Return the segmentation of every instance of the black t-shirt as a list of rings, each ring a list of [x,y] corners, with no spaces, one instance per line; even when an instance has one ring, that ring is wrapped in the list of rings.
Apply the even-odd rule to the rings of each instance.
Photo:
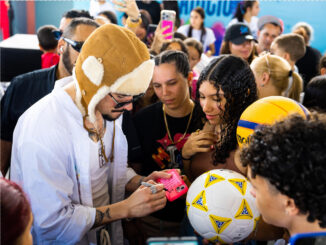
[[[200,106],[196,103],[190,124],[185,137],[180,141],[187,127],[190,114],[184,117],[176,118],[166,115],[168,126],[172,139],[177,144],[173,145],[168,135],[164,121],[162,106],[161,101],[150,106],[143,109],[137,113],[133,119],[141,147],[142,155],[139,157],[133,157],[132,150],[129,159],[132,162],[138,162],[142,164],[141,174],[146,176],[155,171],[172,168],[179,168],[183,170],[181,155],[181,150],[184,144],[191,133],[202,127],[198,119],[200,108]],[[184,213],[185,201],[182,197],[172,202],[168,201],[165,208],[152,214],[154,216],[160,219],[170,221],[174,221],[178,222],[182,220]]]
[[[8,88],[1,101],[1,139],[12,142],[13,132],[15,127],[20,116],[30,107],[36,102],[48,94],[53,90],[56,79],[56,73],[57,65],[47,69],[42,69],[20,75],[14,78],[11,82]]]
[[[296,66],[298,67],[299,72],[303,79],[304,83],[304,88],[305,88],[309,81],[314,77],[319,74],[319,64],[321,56],[320,52],[316,49],[309,46],[306,46],[306,52],[304,56],[296,62]]]

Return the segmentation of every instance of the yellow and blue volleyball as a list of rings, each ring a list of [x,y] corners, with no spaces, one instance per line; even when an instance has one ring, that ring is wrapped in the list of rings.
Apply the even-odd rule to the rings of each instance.
[[[305,118],[309,117],[309,111],[301,104],[296,101],[286,97],[280,96],[270,96],[258,100],[249,106],[242,114],[238,123],[237,130],[237,140],[240,147],[249,143],[250,137],[253,133],[256,128],[262,125],[271,125],[278,121],[280,121],[284,119],[288,116],[292,114],[298,114]]]

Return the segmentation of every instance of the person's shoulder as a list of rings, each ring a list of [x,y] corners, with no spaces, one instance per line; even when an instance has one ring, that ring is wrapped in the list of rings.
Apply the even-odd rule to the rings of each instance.
[[[230,26],[239,22],[237,18],[234,18],[228,23],[227,28]]]
[[[134,118],[138,119],[139,118],[156,116],[155,115],[154,113],[158,111],[162,111],[162,104],[161,102],[157,102],[153,104],[143,108],[135,114]]]
[[[318,56],[320,58],[322,56],[320,51],[317,49],[310,46],[306,46],[307,49],[310,48],[312,53],[316,56]]]
[[[33,71],[19,75],[13,78],[10,84],[10,85],[15,86],[31,86],[32,84],[42,82],[42,78],[43,79],[49,76],[54,72],[55,72],[55,65],[54,67],[43,69],[41,69]]]
[[[214,33],[212,29],[208,27],[205,27],[207,33],[214,35]]]

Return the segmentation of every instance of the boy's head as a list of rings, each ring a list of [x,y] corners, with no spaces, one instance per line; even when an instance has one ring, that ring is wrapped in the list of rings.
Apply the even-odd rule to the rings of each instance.
[[[280,56],[285,59],[293,66],[299,59],[303,57],[306,51],[305,42],[302,36],[292,33],[290,34],[284,34],[277,37],[272,43],[271,48],[271,52],[276,55]]]
[[[53,31],[58,31],[58,30],[55,26],[51,25],[45,25],[41,27],[40,27],[37,32],[37,36],[39,43],[40,49],[44,52],[52,51],[53,50],[57,47],[58,43],[58,39],[57,41],[53,33]]]
[[[326,75],[326,53],[320,60],[320,74],[322,75]]]
[[[310,118],[305,119],[298,115],[293,115],[286,119],[271,126],[266,126],[255,131],[247,148],[244,148],[241,154],[241,161],[244,166],[248,166],[248,175],[253,185],[253,190],[252,194],[256,196],[256,204],[266,222],[281,227],[289,229],[291,233],[296,231],[292,229],[294,224],[298,226],[313,223],[320,227],[326,227],[326,181],[326,170],[325,166],[326,156],[325,152],[326,144],[326,120],[325,115],[319,114],[311,114]]]

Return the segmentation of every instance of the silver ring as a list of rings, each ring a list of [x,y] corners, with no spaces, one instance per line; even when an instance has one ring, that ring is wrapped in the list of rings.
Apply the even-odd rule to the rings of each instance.
[[[156,186],[151,186],[150,189],[152,193],[153,194],[157,193]]]

